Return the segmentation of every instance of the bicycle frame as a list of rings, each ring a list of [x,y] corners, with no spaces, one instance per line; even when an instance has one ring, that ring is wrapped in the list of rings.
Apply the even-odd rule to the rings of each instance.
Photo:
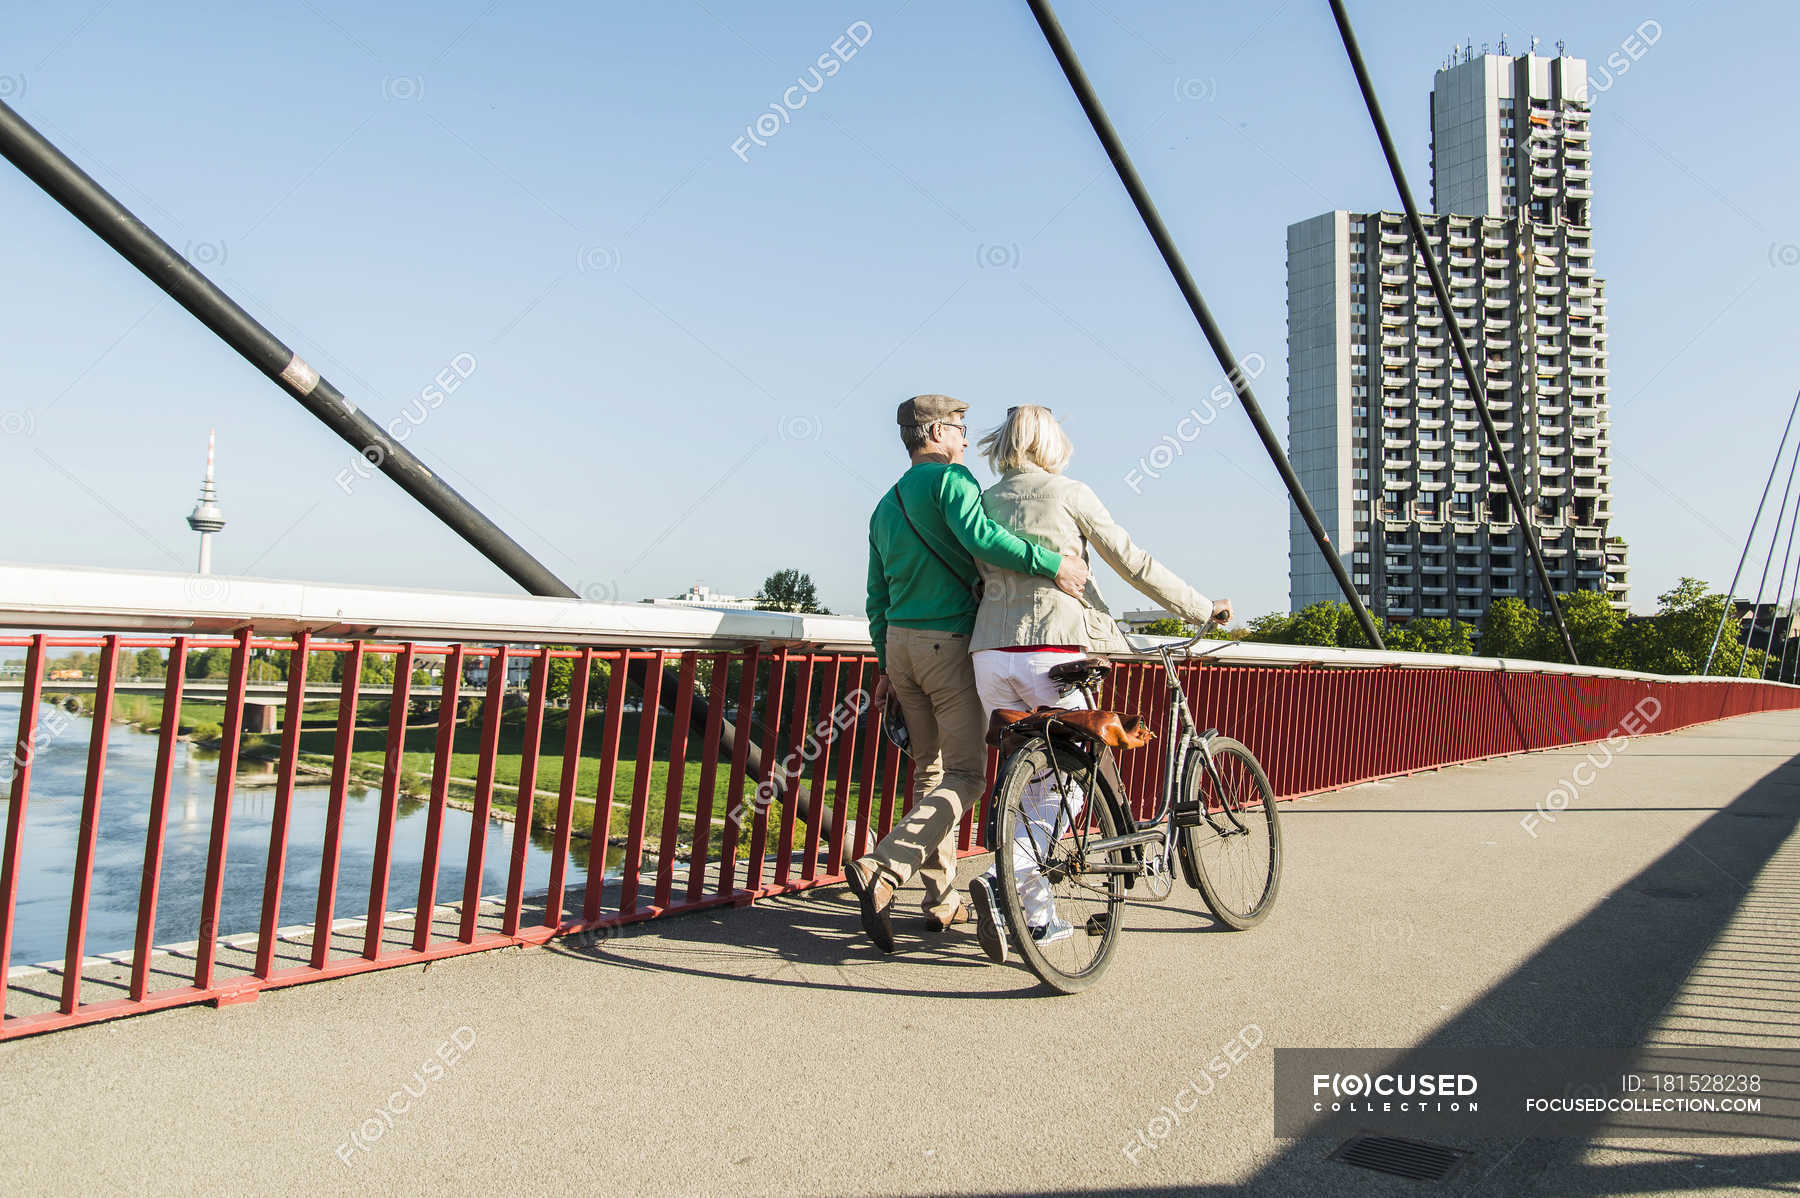
[[[1170,701],[1164,736],[1165,762],[1159,809],[1142,827],[1132,811],[1129,793],[1113,796],[1127,832],[1082,845],[1080,853],[1102,855],[1118,848],[1141,849],[1160,840],[1161,844],[1155,858],[1166,868],[1173,854],[1175,839],[1175,797],[1184,788],[1189,747],[1199,747],[1201,765],[1221,795],[1220,810],[1231,827],[1222,827],[1202,801],[1198,817],[1206,820],[1222,837],[1249,831],[1237,816],[1224,781],[1213,761],[1209,745],[1217,729],[1198,731],[1172,658],[1172,649],[1190,647],[1200,636],[1182,642],[1158,645],[1154,650],[1163,667]],[[1059,798],[1059,811],[1052,823],[1049,844],[1056,843],[1064,826],[1073,826],[1076,816],[1068,809],[1068,784],[1057,764],[1054,752],[1047,753]],[[1142,853],[1127,865],[1087,865],[1094,872],[1119,872],[1141,877],[1149,872],[1152,858]],[[1099,698],[1091,685],[1080,688],[1090,708],[1099,709]],[[1050,749],[1048,735],[1032,739]]]

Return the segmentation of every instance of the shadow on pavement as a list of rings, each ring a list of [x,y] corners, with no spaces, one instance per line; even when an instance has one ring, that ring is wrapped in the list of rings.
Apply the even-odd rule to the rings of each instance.
[[[1749,897],[1749,886],[1800,825],[1800,758],[1789,754],[1785,763],[1741,793],[1431,1036],[1397,1055],[1395,1070],[1431,1070],[1434,1050],[1450,1047],[1611,1048],[1622,1070],[1652,1031],[1687,1017],[1670,1015],[1676,997],[1691,993],[1707,1005],[1701,1017],[1744,1034],[1749,1044],[1793,1048],[1793,1007],[1770,1005],[1777,995],[1793,1000],[1793,973],[1770,975],[1768,965],[1726,954],[1730,976],[1687,990],[1696,965],[1716,944]],[[1428,1186],[1329,1161],[1327,1157],[1360,1128],[1345,1121],[1317,1124],[1314,1137],[1295,1140],[1237,1193],[1298,1194],[1402,1194],[1429,1190],[1466,1195],[1619,1195],[1704,1189],[1725,1192],[1800,1185],[1800,1151],[1773,1146],[1784,1141],[1739,1139],[1733,1145],[1770,1144],[1767,1152],[1681,1152],[1665,1140],[1608,1139],[1597,1115],[1562,1115],[1568,1139],[1437,1140],[1476,1154],[1442,1186]],[[1790,909],[1800,897],[1786,869],[1775,869],[1782,902]],[[1775,1017],[1787,1026],[1749,1031],[1758,1015]],[[1793,941],[1774,951],[1791,967],[1800,957]],[[1678,1029],[1655,1039],[1659,1048],[1684,1044]],[[1642,1159],[1621,1163],[1587,1160],[1595,1152]],[[1115,1193],[1172,1193],[1176,1190],[1145,1189]]]
[[[1746,903],[1750,885],[1800,824],[1800,756],[1787,755],[1785,763],[1745,790],[1425,1040],[1396,1054],[1395,1070],[1432,1071],[1434,1051],[1447,1047],[1610,1048],[1622,1070],[1654,1029],[1668,1025],[1676,997],[1693,994],[1713,1019],[1747,1035],[1750,1043],[1793,1048],[1800,1039],[1793,1017],[1794,974],[1774,968],[1797,961],[1796,940],[1772,941],[1767,963],[1737,955],[1726,977],[1695,980],[1695,968]],[[863,938],[849,891],[836,888],[761,902],[748,909],[631,926],[597,938],[569,937],[545,949],[629,969],[654,970],[732,981],[942,999],[1012,999],[1045,994],[1026,971],[1013,966],[1017,985],[997,989],[994,968],[963,934],[940,939],[927,932],[917,911],[895,909],[901,952],[885,958]],[[1800,1187],[1800,1152],[1774,1140],[1711,1140],[1706,1151],[1671,1148],[1671,1140],[1608,1138],[1598,1116],[1558,1116],[1574,1134],[1561,1138],[1444,1140],[1474,1153],[1456,1175],[1439,1187],[1359,1169],[1326,1159],[1359,1128],[1347,1123],[1319,1124],[1310,1137],[1280,1142],[1282,1149],[1245,1184],[1129,1187],[1104,1191],[1116,1195],[1377,1195],[1431,1192],[1471,1195],[1623,1195],[1708,1190],[1733,1193]],[[1779,910],[1800,906],[1800,886],[1778,869]],[[922,968],[934,984],[912,988],[894,982]],[[1660,1048],[1685,1044],[1678,1028],[1656,1040]],[[904,963],[905,972],[858,973],[886,962]],[[1770,1145],[1767,1151],[1718,1150],[1726,1145]],[[1266,1137],[1267,1121],[1244,1132]],[[632,944],[636,930],[655,933]]]

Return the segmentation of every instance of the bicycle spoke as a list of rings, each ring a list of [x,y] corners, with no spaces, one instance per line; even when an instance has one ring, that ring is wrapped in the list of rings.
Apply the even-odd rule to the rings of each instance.
[[[1122,862],[1122,849],[1090,856],[1089,845],[1117,834],[1109,803],[1095,787],[1090,765],[1082,765],[1076,750],[1059,749],[1059,768],[1066,752],[1070,769],[1049,770],[1049,748],[1036,745],[1012,761],[994,790],[999,809],[1001,898],[1015,943],[1025,963],[1052,987],[1068,992],[1089,986],[1104,967],[1117,934],[1115,910],[1123,898],[1119,875],[1091,871],[1090,867]],[[1041,930],[1038,937],[1031,935],[1034,923]]]
[[[1263,917],[1272,901],[1279,872],[1279,837],[1272,793],[1250,753],[1239,744],[1222,738],[1211,755],[1212,769],[1203,773],[1200,786],[1206,818],[1189,832],[1189,849],[1199,873],[1203,894],[1215,915],[1232,927],[1246,927]]]

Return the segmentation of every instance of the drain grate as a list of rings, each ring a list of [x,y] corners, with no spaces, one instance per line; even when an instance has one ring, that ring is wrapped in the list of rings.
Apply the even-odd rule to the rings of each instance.
[[[1470,1156],[1470,1152],[1431,1143],[1390,1136],[1360,1135],[1344,1143],[1328,1158],[1356,1167],[1413,1180],[1441,1181],[1451,1177]]]

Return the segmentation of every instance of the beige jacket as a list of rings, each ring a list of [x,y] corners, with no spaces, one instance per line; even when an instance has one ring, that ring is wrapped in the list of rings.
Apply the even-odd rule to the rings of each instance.
[[[1163,607],[1197,626],[1211,618],[1213,603],[1133,543],[1087,484],[1032,466],[1010,470],[983,494],[983,507],[990,518],[1026,540],[1061,554],[1086,558],[1088,546],[1128,582]],[[977,561],[986,588],[970,641],[970,650],[1041,644],[1073,644],[1101,653],[1127,652],[1095,583],[1090,579],[1082,602],[1059,590],[1052,579],[1029,576]]]

